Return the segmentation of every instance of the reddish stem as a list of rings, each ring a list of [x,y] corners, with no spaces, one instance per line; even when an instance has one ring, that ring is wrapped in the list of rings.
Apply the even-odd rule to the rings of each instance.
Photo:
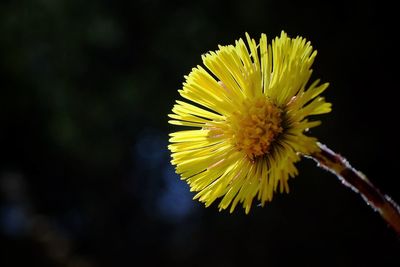
[[[311,158],[317,162],[319,166],[329,171],[337,176],[341,181],[345,185],[361,195],[368,204],[376,211],[380,213],[383,218],[397,233],[400,237],[400,208],[390,197],[384,194],[368,180],[366,176],[352,167],[346,159],[331,150],[323,144],[318,143],[320,151],[306,156]]]

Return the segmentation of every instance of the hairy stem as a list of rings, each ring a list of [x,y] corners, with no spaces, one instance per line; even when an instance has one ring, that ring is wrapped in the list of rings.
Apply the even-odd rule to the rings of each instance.
[[[397,233],[400,237],[400,208],[390,197],[380,192],[380,190],[369,181],[366,176],[352,167],[345,158],[334,152],[324,145],[319,143],[320,151],[306,156],[316,161],[318,165],[336,175],[344,185],[350,188],[357,193],[359,193],[367,203],[371,207],[380,214],[383,218]]]

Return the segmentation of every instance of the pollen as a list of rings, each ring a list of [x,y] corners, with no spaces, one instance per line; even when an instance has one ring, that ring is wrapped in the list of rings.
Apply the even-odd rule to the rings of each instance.
[[[242,106],[229,117],[228,121],[230,125],[231,139],[237,150],[244,152],[251,161],[253,161],[269,153],[272,144],[283,130],[282,125],[282,110],[276,106],[266,97],[262,96],[254,99],[248,99],[244,100]]]

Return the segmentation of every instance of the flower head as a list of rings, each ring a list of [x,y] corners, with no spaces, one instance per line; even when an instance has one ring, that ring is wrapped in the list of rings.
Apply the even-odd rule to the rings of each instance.
[[[176,166],[176,171],[190,186],[192,191],[198,192],[194,198],[204,202],[208,206],[220,198],[219,210],[229,208],[232,213],[238,203],[242,203],[248,214],[255,196],[262,205],[272,200],[274,191],[289,192],[288,179],[298,174],[294,164],[300,160],[300,154],[309,154],[319,150],[316,138],[305,135],[308,129],[319,125],[321,121],[309,120],[308,116],[331,112],[331,105],[319,95],[328,87],[327,83],[319,84],[319,79],[309,85],[309,80],[312,73],[311,67],[316,55],[310,43],[301,37],[291,38],[282,31],[281,36],[272,40],[272,44],[268,44],[266,35],[262,34],[258,44],[246,33],[247,45],[241,38],[233,45],[219,46],[217,51],[201,56],[206,69],[201,66],[192,69],[179,93],[188,101],[177,101],[172,110],[169,123],[188,127],[190,129],[171,133],[169,149],[172,153],[172,164]]]

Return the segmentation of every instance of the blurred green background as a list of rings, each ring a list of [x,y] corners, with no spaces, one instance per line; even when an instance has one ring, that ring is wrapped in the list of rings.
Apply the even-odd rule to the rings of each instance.
[[[400,240],[375,212],[358,196],[345,187],[332,175],[318,168],[309,159],[297,164],[301,174],[290,182],[291,194],[277,195],[272,203],[263,208],[254,205],[249,216],[239,207],[233,214],[218,211],[215,205],[207,209],[191,199],[193,195],[175,173],[169,162],[168,133],[177,129],[167,124],[167,118],[186,74],[201,61],[201,54],[216,49],[218,44],[230,44],[248,32],[256,39],[264,32],[272,39],[284,29],[292,37],[300,35],[310,40],[319,53],[315,62],[313,77],[332,83],[324,96],[333,104],[333,112],[321,118],[324,124],[312,131],[320,140],[347,158],[385,192],[400,202],[397,162],[399,145],[398,135],[394,128],[398,119],[398,84],[397,47],[396,9],[382,1],[296,1],[171,1],[151,0],[131,1],[22,0],[0,2],[0,153],[0,266],[48,266],[89,267],[159,265],[188,266],[325,266],[399,266]]]

